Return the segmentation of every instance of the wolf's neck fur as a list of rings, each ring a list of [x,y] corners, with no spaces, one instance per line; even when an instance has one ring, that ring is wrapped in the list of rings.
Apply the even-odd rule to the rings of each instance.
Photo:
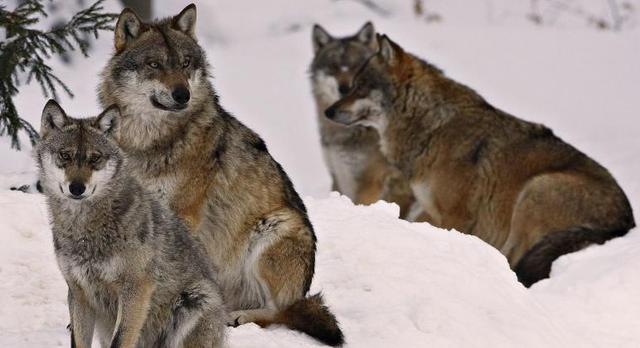
[[[428,151],[430,141],[434,132],[448,122],[459,112],[455,111],[461,107],[478,105],[485,102],[479,95],[469,88],[448,78],[437,68],[407,53],[405,57],[407,61],[400,78],[395,81],[393,102],[387,125],[381,132],[381,146],[383,152],[393,164],[406,172],[410,172],[412,164],[416,158]]]

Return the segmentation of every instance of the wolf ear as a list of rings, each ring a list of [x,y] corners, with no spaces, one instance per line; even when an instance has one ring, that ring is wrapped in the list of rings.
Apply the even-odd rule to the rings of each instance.
[[[126,45],[139,36],[143,31],[143,23],[133,10],[125,8],[121,13],[116,24],[115,31],[115,47],[117,52],[120,52],[125,49]]]
[[[318,52],[321,48],[332,41],[333,41],[333,37],[323,28],[319,24],[315,24],[312,31],[312,39],[314,50],[314,52]]]
[[[379,54],[388,65],[394,65],[398,63],[400,59],[402,53],[402,49],[398,45],[392,41],[385,35],[378,35]]]
[[[97,129],[103,133],[108,135],[114,133],[118,126],[120,121],[121,114],[120,110],[118,106],[114,104],[110,106],[99,115],[96,118],[93,122],[93,127]]]
[[[183,9],[178,15],[173,18],[173,27],[178,30],[183,32],[193,38],[195,38],[195,27],[197,15],[196,5],[192,3]]]
[[[40,135],[43,136],[48,132],[54,129],[62,129],[68,122],[68,118],[65,112],[55,100],[51,99],[45,105],[42,113],[41,122],[41,126]]]
[[[356,37],[360,42],[368,46],[373,48],[377,48],[377,43],[375,29],[371,22],[366,22],[361,29],[357,32]]]

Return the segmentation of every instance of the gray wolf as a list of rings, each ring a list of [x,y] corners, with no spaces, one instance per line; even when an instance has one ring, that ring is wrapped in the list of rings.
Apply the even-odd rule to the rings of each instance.
[[[384,35],[379,38],[380,49],[357,74],[352,91],[326,111],[327,117],[344,124],[358,124],[372,126],[379,132],[382,152],[392,164],[408,176],[414,194],[433,225],[475,235],[497,248],[506,256],[521,282],[527,286],[548,277],[552,262],[561,255],[626,234],[635,224],[629,201],[610,173],[595,161],[562,140],[546,127],[519,119],[492,106],[473,90],[446,77],[442,71],[404,50]]]
[[[94,119],[70,119],[55,101],[51,100],[45,106],[42,117],[41,139],[36,150],[41,180],[50,213],[56,259],[69,288],[69,308],[72,326],[72,347],[90,347],[95,328],[102,347],[219,347],[223,345],[227,318],[220,291],[214,279],[214,270],[207,258],[203,247],[192,238],[186,227],[178,217],[145,190],[132,175],[124,155],[113,138],[121,120],[117,107],[110,107]]]
[[[315,269],[316,237],[303,203],[283,169],[271,156],[264,141],[255,133],[223,109],[209,79],[208,64],[202,47],[198,44],[195,29],[197,15],[195,5],[189,5],[176,16],[152,22],[142,22],[133,11],[126,9],[121,13],[115,28],[115,52],[103,71],[98,97],[104,106],[115,104],[122,110],[122,122],[117,140],[131,162],[138,180],[186,221],[191,232],[205,247],[209,258],[218,270],[217,276],[227,305],[231,311],[229,324],[236,325],[252,322],[262,325],[281,324],[306,333],[329,345],[342,345],[343,335],[334,316],[324,304],[321,297],[307,295]]]
[[[387,163],[379,148],[379,136],[373,128],[361,126],[346,126],[332,121],[324,116],[324,111],[350,91],[354,75],[365,61],[377,51],[377,42],[373,23],[367,22],[352,36],[336,38],[332,36],[321,26],[315,25],[312,32],[312,41],[315,54],[310,68],[312,89],[316,105],[321,142],[324,158],[332,179],[332,190],[337,191],[347,196],[357,204],[370,204],[382,199],[397,203],[401,209],[401,217],[413,220],[417,218],[416,213],[410,214],[410,208],[415,201],[407,181],[403,179],[400,173]]]

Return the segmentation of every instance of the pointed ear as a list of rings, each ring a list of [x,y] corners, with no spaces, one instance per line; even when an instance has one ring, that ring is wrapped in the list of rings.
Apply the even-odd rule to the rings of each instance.
[[[323,28],[319,24],[315,24],[312,31],[312,39],[314,50],[314,52],[318,52],[321,48],[332,41],[333,41],[333,37]]]
[[[373,24],[370,22],[366,22],[361,29],[357,32],[356,37],[359,41],[368,46],[373,48],[377,48],[377,43],[375,30]]]
[[[119,107],[115,104],[110,106],[106,109],[93,121],[92,126],[100,131],[105,134],[109,135],[114,133],[118,126],[120,122],[121,113]]]
[[[43,110],[41,120],[41,129],[40,133],[42,137],[48,132],[54,129],[62,129],[69,121],[67,116],[65,112],[58,103],[54,99],[50,99],[46,104]]]
[[[143,23],[133,10],[125,8],[121,13],[116,24],[115,31],[115,47],[117,52],[120,52],[125,49],[126,45],[138,37],[143,31]]]
[[[394,65],[398,63],[402,54],[402,49],[385,35],[378,36],[379,53],[385,62],[390,65]]]
[[[173,27],[177,30],[181,31],[186,34],[195,39],[195,27],[196,23],[197,15],[196,5],[192,3],[183,9],[178,15],[173,18]]]

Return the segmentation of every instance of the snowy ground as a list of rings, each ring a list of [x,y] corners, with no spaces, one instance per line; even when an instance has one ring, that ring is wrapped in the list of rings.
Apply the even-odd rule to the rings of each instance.
[[[640,82],[640,28],[631,25],[621,32],[599,31],[573,16],[557,17],[553,25],[536,27],[524,20],[528,2],[507,0],[439,0],[429,1],[444,20],[430,25],[411,16],[409,1],[380,1],[388,15],[376,14],[355,1],[307,0],[271,0],[256,10],[256,1],[217,0],[199,3],[199,33],[215,72],[215,84],[225,107],[264,137],[272,153],[280,161],[304,196],[319,238],[317,268],[312,290],[321,290],[341,322],[350,347],[430,346],[435,347],[640,347],[640,276],[640,234],[634,230],[626,237],[560,258],[554,265],[552,277],[527,290],[518,284],[505,259],[496,251],[476,238],[419,224],[411,224],[398,220],[396,206],[380,203],[371,207],[353,206],[345,197],[328,196],[329,180],[321,158],[307,71],[311,58],[310,26],[316,21],[335,34],[352,33],[367,19],[411,51],[441,67],[451,76],[475,88],[493,104],[520,117],[549,125],[556,133],[609,168],[629,196],[637,217],[640,198],[639,86]],[[28,153],[8,150],[8,140],[0,137],[0,347],[40,347],[67,346],[65,287],[56,267],[42,197],[7,191],[8,186],[28,182],[33,176],[33,165]],[[62,98],[62,105],[73,115],[91,115],[99,112],[95,96],[96,77],[111,49],[111,35],[103,35],[90,59],[77,58],[73,67],[54,62],[54,67],[77,95],[74,99]],[[310,347],[319,345],[303,335],[279,328],[264,330],[250,325],[228,330],[230,347]],[[37,85],[24,86],[16,101],[19,111],[37,127],[44,100]],[[155,1],[161,16],[178,12],[185,4],[173,0]],[[599,14],[605,1],[589,0],[590,10]],[[118,12],[116,3],[108,5]]]

